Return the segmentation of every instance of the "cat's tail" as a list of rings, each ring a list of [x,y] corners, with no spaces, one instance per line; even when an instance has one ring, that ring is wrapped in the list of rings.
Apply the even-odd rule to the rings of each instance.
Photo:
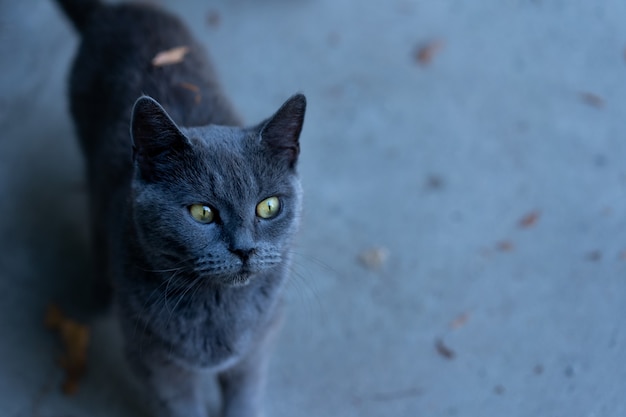
[[[79,33],[82,33],[86,27],[94,11],[102,5],[100,0],[57,0],[57,2]]]

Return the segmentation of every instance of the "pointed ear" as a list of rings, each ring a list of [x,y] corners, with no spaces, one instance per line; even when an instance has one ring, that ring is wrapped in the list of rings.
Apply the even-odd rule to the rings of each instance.
[[[169,166],[176,161],[176,157],[191,145],[189,141],[157,101],[147,96],[141,96],[135,103],[132,111],[131,128],[131,135],[133,147],[133,158],[146,178],[154,175],[161,165]]]
[[[260,132],[261,142],[266,145],[271,154],[287,163],[291,169],[294,167],[297,161],[300,149],[299,142],[299,138],[303,125],[306,106],[306,97],[302,94],[296,94],[287,100],[274,115],[263,124]]]

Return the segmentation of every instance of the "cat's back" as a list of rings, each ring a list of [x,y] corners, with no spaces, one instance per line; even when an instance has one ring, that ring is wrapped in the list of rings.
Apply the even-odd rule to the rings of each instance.
[[[91,14],[81,30],[81,41],[70,76],[70,94],[71,108],[82,144],[89,157],[99,146],[112,146],[111,141],[117,142],[129,151],[130,147],[128,129],[132,107],[136,99],[144,94],[151,96],[160,102],[177,124],[184,126],[198,126],[212,123],[230,125],[239,124],[239,119],[222,93],[211,65],[203,48],[194,38],[183,22],[172,14],[154,6],[128,3],[116,5],[99,5]],[[159,53],[176,50],[180,54],[160,63],[153,60]]]

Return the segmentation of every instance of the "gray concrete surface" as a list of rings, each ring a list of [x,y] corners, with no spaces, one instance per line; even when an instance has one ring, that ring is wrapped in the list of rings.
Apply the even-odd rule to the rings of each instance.
[[[618,417],[626,415],[626,82],[626,2],[619,0],[587,1],[542,0],[472,1],[241,0],[161,2],[184,17],[210,50],[228,92],[248,122],[259,121],[296,90],[308,94],[309,111],[303,136],[301,171],[306,191],[306,209],[289,296],[289,314],[273,357],[267,397],[268,416],[475,416]],[[62,352],[58,341],[42,324],[46,305],[55,301],[78,318],[84,306],[88,260],[83,168],[68,115],[64,81],[77,38],[49,0],[0,3],[0,356],[0,415],[11,417],[84,417],[140,415],[125,373],[113,322],[105,318],[96,321],[87,374],[77,395],[68,398],[58,391],[63,376],[54,360]],[[358,257],[370,248],[382,248],[389,256],[377,269],[364,266]],[[434,40],[442,45],[428,65],[419,65],[415,48]]]

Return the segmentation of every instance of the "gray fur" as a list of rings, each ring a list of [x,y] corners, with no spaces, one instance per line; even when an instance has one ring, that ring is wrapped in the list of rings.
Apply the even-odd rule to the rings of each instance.
[[[291,241],[300,221],[301,191],[296,169],[305,105],[304,95],[293,96],[270,118],[256,126],[244,127],[221,90],[206,55],[178,19],[154,7],[131,5],[107,6],[93,0],[59,0],[69,16],[79,16],[80,22],[73,22],[83,38],[70,77],[71,109],[87,163],[99,297],[105,299],[111,289],[126,341],[128,360],[142,382],[156,417],[207,417],[207,412],[198,381],[200,373],[214,373],[222,389],[223,404],[222,417],[252,417],[260,415],[261,390],[268,344],[280,317],[280,298],[288,270]],[[155,68],[150,62],[157,53],[178,46],[189,46],[189,52],[179,64]],[[256,204],[270,196],[278,196],[282,206],[275,218],[265,219],[256,216]],[[217,214],[216,222],[208,224],[197,223],[188,212],[192,204],[209,204]],[[197,92],[183,86],[195,85]]]

